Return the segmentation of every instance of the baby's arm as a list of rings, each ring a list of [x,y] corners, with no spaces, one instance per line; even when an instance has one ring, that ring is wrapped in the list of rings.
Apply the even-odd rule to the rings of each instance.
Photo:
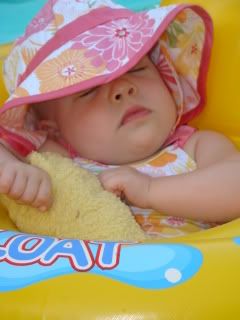
[[[240,199],[239,195],[240,185],[240,154],[229,140],[224,136],[218,133],[209,131],[198,131],[192,137],[186,145],[186,151],[192,154],[197,164],[198,169],[190,173],[186,174],[158,179],[152,181],[150,196],[149,201],[153,207],[155,207],[170,214],[196,219],[202,219],[208,221],[215,221],[224,222],[240,216]],[[171,202],[168,193],[172,193]]]
[[[48,174],[39,168],[30,165],[23,160],[25,159],[19,159],[9,151],[2,145],[0,145],[0,193],[5,194],[21,203],[30,205],[44,211],[51,206],[52,202],[51,187],[51,182]]]
[[[148,177],[137,172],[133,168],[123,167],[118,169],[118,180],[114,182],[113,172],[105,173],[100,177],[103,186],[107,189],[117,193],[123,193],[131,203],[137,206],[148,208],[152,208],[170,215],[179,216],[199,220],[224,222],[240,216],[240,198],[239,194],[240,186],[240,154],[228,139],[222,135],[214,132],[206,131],[200,131],[195,133],[186,145],[186,151],[191,154],[197,163],[198,169],[192,172],[175,176],[155,178]]]

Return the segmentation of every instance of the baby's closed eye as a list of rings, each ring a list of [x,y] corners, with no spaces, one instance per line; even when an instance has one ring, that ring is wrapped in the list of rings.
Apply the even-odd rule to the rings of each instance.
[[[135,67],[129,70],[128,73],[133,73],[143,71],[147,69],[147,67],[145,66],[140,66],[142,67],[138,66],[140,67]]]
[[[81,98],[89,95],[92,93],[94,93],[97,89],[99,87],[93,87],[93,88],[85,90],[79,93],[78,96],[79,97]]]

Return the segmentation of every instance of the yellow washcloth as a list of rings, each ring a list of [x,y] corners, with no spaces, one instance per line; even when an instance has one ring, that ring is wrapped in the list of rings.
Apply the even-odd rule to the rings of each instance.
[[[102,186],[95,175],[76,165],[69,159],[53,153],[39,153],[35,152],[30,155],[29,159],[30,163],[43,169],[49,174],[52,179],[54,202],[50,210],[43,213],[36,209],[26,205],[22,205],[2,194],[1,199],[8,211],[11,219],[22,232],[53,236],[63,238],[73,238],[93,240],[125,241],[140,241],[146,238],[145,234],[135,220],[127,206],[118,199],[115,195],[103,190]]]

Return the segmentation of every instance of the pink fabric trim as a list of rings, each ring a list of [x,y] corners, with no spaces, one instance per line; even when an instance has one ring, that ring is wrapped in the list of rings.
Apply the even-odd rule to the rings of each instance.
[[[70,158],[73,159],[76,157],[79,157],[79,153],[68,143],[66,142],[61,138],[59,138],[57,142],[63,147],[65,148],[65,149],[68,153]]]
[[[2,127],[0,127],[0,141],[2,140],[4,144],[5,144],[9,145],[10,149],[16,151],[20,156],[25,157],[31,152],[36,150],[36,146],[29,141],[30,140],[25,139],[14,133],[7,130]]]
[[[96,9],[89,13],[85,15],[79,17],[75,20],[68,24],[58,31],[56,32],[55,36],[48,41],[36,54],[29,64],[27,68],[21,77],[21,81],[18,85],[26,79],[29,74],[47,57],[54,51],[66,43],[80,34],[99,25],[114,20],[112,19],[126,18],[133,14],[130,10],[123,9],[99,8],[101,9]]]
[[[193,133],[197,131],[197,129],[186,125],[181,125],[183,126],[178,127],[172,135],[168,138],[164,144],[164,147],[168,146],[172,144],[176,144],[178,147],[183,148],[185,144],[192,135]]]

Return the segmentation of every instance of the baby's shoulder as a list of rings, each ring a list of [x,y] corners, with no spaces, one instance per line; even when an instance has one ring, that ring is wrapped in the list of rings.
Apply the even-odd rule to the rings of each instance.
[[[236,151],[236,149],[230,139],[223,134],[219,132],[210,130],[196,130],[188,140],[184,146],[184,151],[188,153],[197,163],[205,163],[205,161],[210,162],[214,161],[218,158],[223,157],[229,153]]]

